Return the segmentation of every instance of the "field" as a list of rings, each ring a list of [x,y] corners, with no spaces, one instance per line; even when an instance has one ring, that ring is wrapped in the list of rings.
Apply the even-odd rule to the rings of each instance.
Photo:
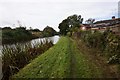
[[[102,72],[103,74],[102,70],[101,70],[98,68],[97,67],[94,63],[90,63],[87,57],[79,51],[76,45],[77,45],[71,38],[67,37],[61,37],[57,44],[51,48],[43,54],[39,56],[35,59],[29,64],[18,72],[18,73],[13,76],[13,78],[23,78],[27,79],[32,78],[94,78],[98,77],[96,78],[102,77]]]

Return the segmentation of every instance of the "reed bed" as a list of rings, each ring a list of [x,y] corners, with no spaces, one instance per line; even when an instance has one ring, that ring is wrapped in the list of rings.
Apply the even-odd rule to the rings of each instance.
[[[43,53],[51,47],[53,46],[53,42],[50,40],[44,39],[46,40],[34,42],[35,43],[29,43],[21,44],[19,43],[18,45],[18,43],[14,45],[10,46],[7,46],[3,45],[2,52],[2,70],[3,76],[2,80],[9,80],[10,77],[16,73],[22,68],[26,65],[30,63],[31,61],[32,60],[36,58],[38,56]]]

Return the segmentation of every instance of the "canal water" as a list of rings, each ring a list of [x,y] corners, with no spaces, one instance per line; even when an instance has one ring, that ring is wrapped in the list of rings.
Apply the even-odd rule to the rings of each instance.
[[[47,39],[48,41],[52,41],[54,45],[55,44],[58,42],[58,41],[60,37],[58,36],[55,36],[51,37],[41,38],[33,39],[33,40],[22,43],[19,44],[21,44],[30,43],[28,42],[33,43],[34,43],[34,44],[40,41],[44,41],[43,42]],[[1,57],[2,53],[2,45],[0,45],[0,80],[1,80],[2,76],[2,61]],[[14,46],[14,44],[9,44],[11,45],[6,44],[6,46]]]

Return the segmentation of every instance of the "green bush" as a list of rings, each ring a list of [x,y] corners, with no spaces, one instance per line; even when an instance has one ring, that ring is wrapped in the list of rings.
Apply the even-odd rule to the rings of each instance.
[[[108,30],[106,30],[106,31],[102,33],[98,31],[93,31],[95,32],[89,31],[81,31],[79,32],[80,36],[79,36],[81,40],[85,42],[87,44],[85,45],[91,48],[95,48],[96,50],[96,48],[100,50],[102,54],[103,55],[107,56],[108,60],[108,63],[120,63],[120,37],[116,35]]]
[[[70,31],[69,33],[68,31],[67,36],[71,37],[72,33]]]
[[[105,52],[106,50],[106,55],[108,56],[109,60],[108,62],[111,63],[119,63],[120,65],[120,37],[111,33],[109,35],[108,33],[107,39],[107,43],[106,48]]]
[[[57,33],[52,27],[46,26],[48,27],[45,27],[42,33],[43,35],[43,37],[49,37],[53,36]]]
[[[27,29],[23,27],[19,27],[15,29],[13,29],[3,28],[2,31],[2,41],[3,45],[5,43],[11,43],[21,41],[31,40],[33,37],[33,36],[30,32],[26,30]]]

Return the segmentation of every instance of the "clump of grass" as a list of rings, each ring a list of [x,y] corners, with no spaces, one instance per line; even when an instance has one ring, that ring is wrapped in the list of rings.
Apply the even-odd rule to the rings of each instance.
[[[47,40],[35,42],[33,43],[17,44],[16,44],[12,46],[4,46],[3,44],[2,55],[2,66],[3,80],[9,80],[10,76],[11,76],[16,73],[22,68],[29,63],[30,63],[30,61],[37,57],[37,56],[41,54],[47,50],[51,47],[53,46],[53,42],[49,40],[45,39]]]

